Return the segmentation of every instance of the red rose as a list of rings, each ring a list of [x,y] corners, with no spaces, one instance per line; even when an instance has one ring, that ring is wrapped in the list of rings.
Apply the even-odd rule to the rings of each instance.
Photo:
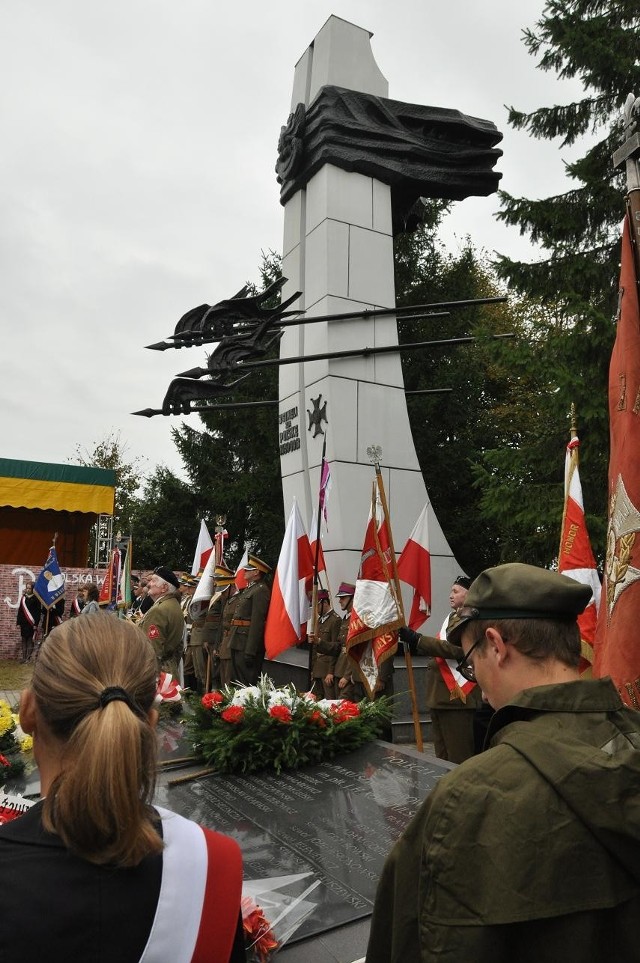
[[[282,723],[290,723],[292,718],[290,709],[284,705],[275,705],[269,709],[269,715],[276,719]]]
[[[242,722],[244,714],[244,708],[240,706],[235,706],[231,705],[221,712],[221,717],[224,721],[235,724]]]
[[[11,764],[8,758],[2,754],[0,754],[0,764],[1,766],[5,766],[7,767],[11,765]]]
[[[201,703],[205,709],[212,709],[219,705],[224,701],[224,697],[221,692],[217,691],[207,693],[201,698]]]
[[[348,721],[357,717],[361,714],[358,705],[348,700],[342,700],[337,704],[332,706],[330,711],[334,723],[339,724]]]
[[[321,727],[326,727],[326,721],[323,715],[319,710],[315,710],[309,717],[310,722],[314,723]]]
[[[342,700],[336,705],[331,707],[332,713],[341,715],[346,718],[354,718],[360,716],[360,711],[357,704],[348,700]]]

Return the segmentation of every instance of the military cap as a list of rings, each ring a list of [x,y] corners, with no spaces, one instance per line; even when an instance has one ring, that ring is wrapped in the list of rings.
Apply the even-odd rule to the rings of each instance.
[[[154,574],[158,576],[173,586],[177,589],[180,585],[179,579],[171,569],[163,566],[159,566],[154,569],[153,575]]]
[[[318,602],[327,601],[327,603],[330,599],[328,590],[324,589],[320,589],[317,593],[317,598]]]
[[[226,586],[232,584],[235,580],[235,572],[223,564],[218,564],[215,568],[214,579],[217,586]]]
[[[247,570],[257,570],[265,574],[271,573],[271,567],[265,562],[256,556],[249,553],[247,562],[243,569]]]
[[[355,592],[355,587],[353,584],[342,582],[336,594],[336,598],[354,596]]]
[[[470,588],[472,581],[469,577],[465,576],[459,576],[454,580],[453,585],[458,585],[468,590]]]
[[[195,586],[199,583],[199,578],[188,573],[184,572],[178,574],[178,580],[181,585],[188,586]]]
[[[574,619],[584,610],[592,595],[591,588],[568,577],[552,571],[521,563],[509,563],[484,570],[472,583],[463,606],[457,612],[458,619],[452,621],[447,632],[448,640],[458,644],[464,626],[472,620],[527,619]]]

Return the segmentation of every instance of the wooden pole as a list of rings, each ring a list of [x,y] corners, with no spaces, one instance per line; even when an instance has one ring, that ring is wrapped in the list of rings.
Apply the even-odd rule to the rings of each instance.
[[[397,563],[393,541],[392,531],[383,480],[379,462],[376,459],[375,466],[377,480],[384,516],[387,523],[393,580],[396,596],[396,600],[403,622],[405,617],[397,567]],[[404,648],[405,661],[409,686],[416,744],[419,751],[423,753],[423,741],[418,709],[411,654],[406,644]]]

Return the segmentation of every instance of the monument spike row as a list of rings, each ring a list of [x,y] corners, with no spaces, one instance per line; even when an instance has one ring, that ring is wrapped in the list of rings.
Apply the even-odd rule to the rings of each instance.
[[[374,61],[368,31],[331,16],[295,68],[291,116],[281,133],[276,168],[285,210],[282,278],[253,298],[245,287],[232,298],[191,309],[179,320],[172,337],[147,347],[162,350],[216,343],[205,367],[190,368],[172,380],[161,408],[135,412],[146,417],[239,407],[279,404],[278,424],[285,516],[295,496],[308,523],[319,481],[322,444],[328,424],[328,458],[334,483],[330,529],[323,543],[330,583],[356,579],[371,471],[366,450],[374,438],[384,449],[383,475],[396,535],[403,544],[428,498],[411,436],[399,353],[473,342],[471,337],[398,345],[396,314],[407,320],[447,315],[449,309],[507,300],[496,298],[396,308],[393,273],[393,235],[419,224],[422,196],[455,199],[495,192],[501,174],[494,171],[501,135],[491,122],[468,117],[455,110],[419,106],[386,99],[387,83]],[[444,617],[450,585],[460,570],[430,505],[429,522],[435,622]],[[210,404],[231,391],[254,367],[279,366],[279,400]],[[282,288],[282,301],[276,309],[264,306]],[[264,357],[279,342],[279,359]]]

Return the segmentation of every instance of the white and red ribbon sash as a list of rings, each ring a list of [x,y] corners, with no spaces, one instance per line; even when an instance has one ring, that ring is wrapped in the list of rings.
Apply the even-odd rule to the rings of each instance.
[[[448,660],[441,657],[436,657],[436,661],[438,665],[443,680],[449,691],[451,699],[460,698],[464,704],[467,696],[477,684],[466,679],[462,675],[457,669],[457,662],[454,660]],[[444,639],[448,638],[446,632],[450,616],[446,616],[441,629],[437,638]]]
[[[20,602],[20,607],[22,612],[32,626],[35,627],[37,623],[35,619],[29,609],[26,603],[26,597],[23,595]]]
[[[161,887],[154,920],[140,963],[198,963],[205,960],[215,963],[227,963],[239,914],[242,875],[238,851],[236,866],[228,871],[228,855],[233,860],[237,846],[233,841],[205,830],[197,824],[163,808],[155,807],[161,818],[164,842]],[[218,913],[212,903],[217,901],[220,910],[221,891],[213,886],[216,877],[223,890],[232,888],[231,901],[237,912]]]

